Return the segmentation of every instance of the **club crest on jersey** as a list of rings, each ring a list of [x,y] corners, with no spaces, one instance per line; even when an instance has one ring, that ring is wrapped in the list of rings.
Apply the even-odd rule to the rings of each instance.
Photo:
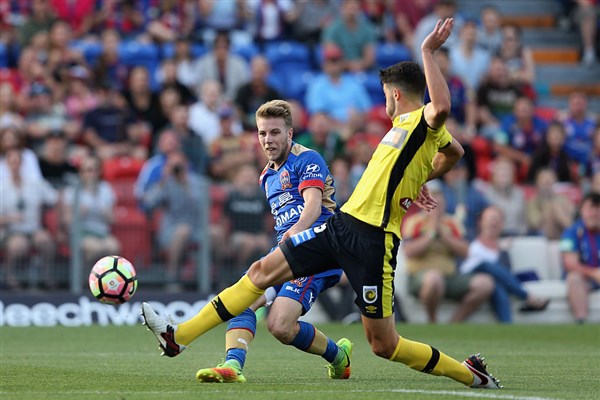
[[[363,286],[363,299],[366,303],[371,304],[375,302],[377,300],[378,296],[378,290],[377,286]]]
[[[409,198],[401,198],[400,201],[400,205],[405,211],[409,211],[408,210],[412,204],[413,200]]]
[[[283,190],[288,189],[292,187],[290,175],[288,170],[285,170],[281,172],[280,177],[281,190]]]
[[[306,282],[308,278],[306,277],[302,277],[300,278],[294,279],[289,282],[293,284],[294,284],[299,287],[302,287],[305,282]]]

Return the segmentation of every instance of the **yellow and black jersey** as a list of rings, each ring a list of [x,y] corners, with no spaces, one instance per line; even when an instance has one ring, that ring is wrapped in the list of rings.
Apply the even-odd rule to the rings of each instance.
[[[365,171],[350,198],[340,210],[366,223],[380,228],[401,238],[400,227],[402,218],[419,193],[420,189],[433,169],[433,159],[438,150],[446,147],[452,143],[452,137],[444,125],[437,129],[430,128],[424,119],[424,106],[411,112],[397,116],[394,120],[392,129],[387,133],[377,147]]]

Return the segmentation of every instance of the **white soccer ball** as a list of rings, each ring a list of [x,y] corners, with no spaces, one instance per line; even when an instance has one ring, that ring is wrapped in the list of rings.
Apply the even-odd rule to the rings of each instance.
[[[137,280],[135,268],[127,259],[114,255],[104,257],[97,261],[92,268],[88,280],[90,289],[92,293],[100,302],[110,304],[121,304],[131,299],[137,288]]]

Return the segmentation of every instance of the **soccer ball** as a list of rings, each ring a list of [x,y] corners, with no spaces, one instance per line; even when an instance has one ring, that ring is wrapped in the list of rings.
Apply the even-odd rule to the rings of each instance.
[[[91,270],[88,281],[91,292],[100,302],[114,305],[123,303],[131,299],[137,288],[137,279],[135,270],[132,264],[126,258],[114,255],[104,257],[97,261]]]

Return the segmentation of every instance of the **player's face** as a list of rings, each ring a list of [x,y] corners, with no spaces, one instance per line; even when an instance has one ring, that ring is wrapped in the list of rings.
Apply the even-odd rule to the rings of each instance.
[[[291,148],[292,136],[293,129],[285,126],[284,118],[271,118],[267,119],[263,118],[258,118],[257,120],[258,136],[259,142],[265,154],[269,161],[274,163],[277,168],[286,161]]]

